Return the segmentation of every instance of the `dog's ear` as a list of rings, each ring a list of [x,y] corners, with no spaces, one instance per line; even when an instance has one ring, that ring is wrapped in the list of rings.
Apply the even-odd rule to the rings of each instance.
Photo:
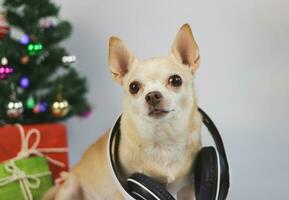
[[[188,24],[184,24],[181,28],[177,34],[171,50],[171,55],[179,62],[180,62],[185,65],[189,66],[193,73],[196,71],[199,66],[200,62],[200,58],[198,46],[194,38],[190,27]]]
[[[110,37],[109,42],[109,59],[108,61],[113,78],[115,80],[120,84],[122,85],[123,83],[123,78],[129,70],[132,64],[135,59],[135,57],[131,52],[119,38],[112,36],[114,37]]]

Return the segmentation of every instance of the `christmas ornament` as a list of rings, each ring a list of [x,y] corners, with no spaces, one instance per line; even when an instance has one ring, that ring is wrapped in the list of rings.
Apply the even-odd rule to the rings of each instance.
[[[33,112],[36,114],[46,112],[48,106],[47,102],[43,101],[39,102],[33,109]]]
[[[40,107],[38,103],[36,106],[35,104],[35,107],[33,109],[33,113],[38,114],[40,111]]]
[[[64,99],[59,95],[58,95],[57,99],[52,105],[52,109],[51,107],[52,114],[56,117],[64,117],[69,112],[70,108],[68,101]]]
[[[22,102],[16,99],[16,95],[14,94],[15,95],[11,95],[10,100],[7,105],[7,108],[6,113],[9,118],[17,118],[21,117],[21,116],[23,112],[23,106]]]
[[[35,105],[35,101],[33,97],[34,96],[29,96],[26,102],[26,107],[29,109],[33,109]]]
[[[6,36],[9,31],[9,27],[6,19],[4,16],[0,16],[0,39],[2,39]]]
[[[68,56],[63,56],[62,58],[62,62],[65,64],[69,64],[75,62],[76,61],[76,57],[73,55],[66,55]]]
[[[25,55],[21,58],[21,63],[23,64],[27,64],[28,63],[30,59],[29,56]]]
[[[79,115],[81,116],[79,117],[86,118],[87,118],[91,115],[92,111],[90,108],[89,110],[85,111]]]
[[[48,105],[48,103],[44,101],[41,101],[39,104],[40,113],[41,112],[43,112],[41,113],[46,112]]]
[[[55,27],[57,19],[54,17],[48,17],[41,19],[39,22],[40,26],[46,29]]]
[[[35,56],[40,54],[41,53],[43,49],[43,45],[41,43],[37,42],[32,42],[28,44],[27,47],[28,54],[31,56]]]
[[[29,44],[30,40],[29,36],[26,34],[24,34],[20,37],[19,42],[24,45],[25,45]]]
[[[8,64],[8,59],[5,57],[4,56],[1,60],[0,71],[0,80],[2,80],[13,73],[14,71],[14,70],[11,65]]]
[[[26,76],[21,76],[19,80],[19,86],[24,89],[28,88],[30,84],[30,79]]]

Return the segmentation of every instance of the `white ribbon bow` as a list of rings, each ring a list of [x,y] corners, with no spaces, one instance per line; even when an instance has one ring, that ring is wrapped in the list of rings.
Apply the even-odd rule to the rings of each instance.
[[[30,156],[31,155],[35,155],[37,156],[44,157],[50,162],[56,165],[61,167],[65,167],[64,163],[43,154],[44,153],[63,153],[68,151],[67,148],[38,148],[39,142],[40,144],[41,135],[39,130],[35,128],[30,129],[27,133],[26,136],[23,126],[19,124],[16,124],[19,130],[21,138],[21,149],[20,151],[15,158],[11,159],[12,160],[17,160],[25,158]],[[35,136],[35,140],[31,147],[29,149],[29,142],[31,138],[34,134]]]
[[[51,174],[51,172],[45,172],[32,175],[28,175],[24,172],[18,168],[13,160],[10,161],[6,163],[4,167],[7,172],[11,174],[12,175],[1,179],[0,180],[0,186],[4,186],[11,183],[15,181],[19,181],[20,187],[23,194],[25,200],[33,200],[33,196],[31,192],[31,189],[35,189],[39,188],[40,184],[40,177],[47,176]]]

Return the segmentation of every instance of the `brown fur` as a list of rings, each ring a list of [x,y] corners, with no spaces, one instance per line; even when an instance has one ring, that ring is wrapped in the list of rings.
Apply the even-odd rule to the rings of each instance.
[[[168,56],[163,58],[153,58],[142,61],[138,60],[119,38],[111,37],[109,44],[109,62],[112,76],[124,89],[123,112],[121,123],[121,140],[119,148],[120,161],[126,177],[136,172],[144,173],[165,184],[170,192],[178,197],[178,200],[192,199],[194,194],[192,176],[192,165],[197,153],[201,147],[200,135],[201,117],[198,111],[195,91],[193,83],[193,75],[200,64],[200,59],[198,47],[194,39],[189,25],[185,24],[178,33]],[[109,169],[107,156],[108,130],[93,144],[86,151],[77,165],[73,167],[64,184],[60,186],[56,186],[45,195],[42,199],[69,200],[67,199],[101,200],[124,199],[118,191],[113,181]],[[147,106],[144,99],[145,94],[153,90],[162,91],[164,97],[159,107],[170,109],[168,114],[159,119],[147,116]],[[167,84],[168,76],[178,73],[183,79],[183,85],[178,89]],[[135,80],[141,82],[139,93],[135,95],[129,94],[129,84]]]

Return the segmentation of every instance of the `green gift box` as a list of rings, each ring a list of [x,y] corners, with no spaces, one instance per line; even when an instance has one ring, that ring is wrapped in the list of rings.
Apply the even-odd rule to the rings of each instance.
[[[48,164],[46,159],[42,157],[32,157],[28,158],[13,161],[13,160],[5,162],[0,165],[0,199],[11,200],[40,200],[42,196],[47,190],[53,186],[53,182],[51,177],[51,173],[49,170]]]

